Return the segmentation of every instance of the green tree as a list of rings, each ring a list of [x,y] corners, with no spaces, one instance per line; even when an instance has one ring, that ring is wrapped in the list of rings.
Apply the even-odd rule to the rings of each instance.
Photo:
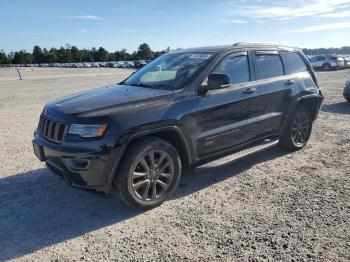
[[[6,64],[10,63],[9,57],[8,57],[4,51],[5,50],[1,50],[0,53],[0,64]]]
[[[100,47],[97,52],[96,58],[95,61],[99,61],[102,62],[107,61],[109,53],[102,47]]]
[[[9,63],[12,64],[13,63],[14,55],[15,57],[15,52],[10,52],[8,55]]]
[[[59,48],[61,49],[56,50],[57,62],[62,63],[68,63],[72,61],[72,57],[71,54],[70,49],[67,49],[63,47]]]
[[[117,51],[114,53],[115,59],[117,61],[123,61],[128,60],[128,59],[130,55],[128,54],[126,49],[121,49],[123,50]]]
[[[20,50],[22,51],[17,52],[16,51],[13,59],[13,63],[16,64],[29,64],[33,63],[33,59],[32,54],[29,53],[24,50]]]
[[[148,44],[144,43],[140,45],[138,49],[137,55],[139,58],[140,59],[153,59],[154,54],[153,53],[153,52],[149,46]]]
[[[39,46],[35,45],[37,46],[34,46],[32,55],[33,57],[33,62],[36,63],[43,63],[44,59],[44,54],[42,50]]]
[[[47,63],[56,63],[57,61],[57,49],[52,47],[48,53],[47,54]]]
[[[93,50],[90,50],[84,49],[80,51],[81,53],[82,61],[87,62],[94,62],[94,54]]]
[[[80,51],[76,46],[72,46],[71,48],[72,62],[81,62],[82,60],[82,56]]]
[[[108,57],[108,61],[116,61],[115,54],[113,53],[109,53]]]

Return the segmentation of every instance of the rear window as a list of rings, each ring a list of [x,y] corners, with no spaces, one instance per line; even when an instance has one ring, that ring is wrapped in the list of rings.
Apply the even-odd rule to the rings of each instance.
[[[299,55],[299,54],[294,52],[290,52],[282,51],[280,54],[282,58],[285,68],[286,74],[292,74],[296,73],[303,72],[307,71],[307,67],[302,59]]]
[[[284,71],[282,62],[278,52],[270,52],[266,53],[259,51],[260,52],[255,52],[256,62],[256,79],[259,80],[263,79],[276,77],[284,75]]]

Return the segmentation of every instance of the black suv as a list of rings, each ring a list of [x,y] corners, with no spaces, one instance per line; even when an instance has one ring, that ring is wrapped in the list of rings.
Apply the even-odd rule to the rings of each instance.
[[[139,208],[151,208],[159,205],[171,196],[178,184],[183,168],[194,167],[235,152],[237,159],[278,144],[292,150],[298,150],[305,146],[310,136],[313,122],[316,118],[323,99],[314,72],[307,59],[299,49],[275,45],[239,43],[226,46],[188,49],[166,54],[153,61],[118,84],[83,92],[50,102],[43,109],[33,142],[35,154],[41,161],[45,161],[50,170],[67,178],[73,186],[107,192],[114,188],[123,201],[129,206]]]

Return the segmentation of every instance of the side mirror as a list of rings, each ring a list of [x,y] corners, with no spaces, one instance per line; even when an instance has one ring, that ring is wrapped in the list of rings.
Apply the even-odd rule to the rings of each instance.
[[[230,81],[231,83],[230,76],[226,74],[213,73],[208,76],[208,82],[207,86],[204,86],[204,89],[209,90],[213,90],[226,88],[230,86]]]

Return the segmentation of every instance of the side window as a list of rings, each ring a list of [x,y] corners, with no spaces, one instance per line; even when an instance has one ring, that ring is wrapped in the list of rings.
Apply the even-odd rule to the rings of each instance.
[[[250,81],[250,77],[249,64],[247,55],[242,55],[238,56],[233,56],[226,58],[218,65],[214,71],[214,73],[218,73],[225,74],[229,75],[231,80],[231,84],[237,84],[241,83],[248,82]]]
[[[325,57],[321,56],[320,55],[317,59],[317,61],[325,61]]]
[[[275,77],[282,76],[284,75],[283,65],[280,57],[278,53],[279,52],[269,52],[265,53],[261,52],[255,52],[256,64],[256,79],[258,80]]]
[[[290,52],[282,51],[280,52],[285,68],[286,74],[292,74],[301,72],[305,72],[307,71],[307,67],[302,59],[299,55],[299,54],[295,52]]]

